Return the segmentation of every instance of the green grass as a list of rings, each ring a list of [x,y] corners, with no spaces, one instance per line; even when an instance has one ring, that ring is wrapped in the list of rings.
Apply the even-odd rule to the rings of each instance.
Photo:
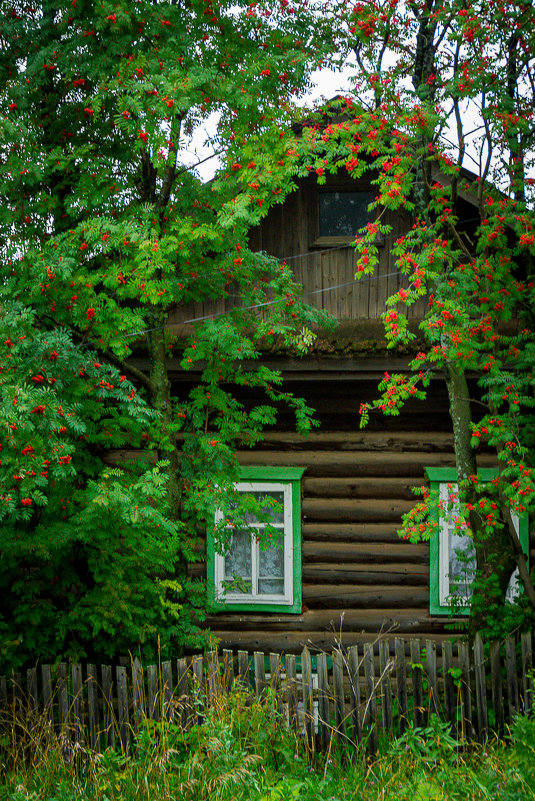
[[[409,730],[398,740],[383,740],[378,758],[365,762],[361,753],[354,752],[351,760],[342,757],[334,750],[310,763],[301,741],[285,727],[272,702],[265,705],[238,691],[230,695],[198,725],[185,734],[178,726],[146,721],[137,733],[131,755],[126,756],[112,749],[98,756],[84,745],[62,743],[43,717],[5,718],[0,727],[0,801],[205,801],[379,801],[416,801],[490,799],[506,801],[535,800],[535,721],[518,717],[508,740],[467,747],[454,740],[447,725],[433,718],[426,729]]]

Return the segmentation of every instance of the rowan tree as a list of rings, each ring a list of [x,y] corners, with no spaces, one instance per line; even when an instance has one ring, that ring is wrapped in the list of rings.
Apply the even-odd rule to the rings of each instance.
[[[219,0],[150,2],[146,0],[48,0],[34,4],[5,0],[0,24],[1,124],[0,243],[3,259],[0,323],[2,327],[0,517],[2,521],[0,626],[5,639],[4,658],[14,665],[39,657],[109,655],[161,637],[164,647],[196,636],[185,610],[194,592],[184,579],[186,561],[194,557],[190,541],[238,473],[233,449],[238,439],[254,444],[264,426],[273,422],[279,401],[293,407],[300,430],[311,426],[310,409],[280,388],[281,376],[261,364],[251,369],[261,343],[278,337],[299,343],[303,328],[320,320],[302,305],[290,269],[248,249],[247,229],[290,189],[298,155],[284,132],[294,116],[294,101],[307,88],[310,73],[329,53],[322,18],[287,0],[247,4]],[[202,132],[222,164],[213,182],[201,182],[191,155]],[[103,469],[107,449],[144,447],[148,461],[128,469]],[[235,397],[234,387],[265,389],[266,402],[247,411]],[[188,396],[173,398],[169,369],[195,373]],[[202,317],[187,330],[175,323]]]
[[[345,170],[352,176],[370,175],[377,190],[374,206],[376,217],[357,237],[358,264],[357,279],[374,271],[379,237],[392,248],[406,284],[389,301],[383,318],[389,347],[412,340],[417,346],[411,374],[385,375],[376,404],[361,410],[364,425],[372,411],[398,415],[407,397],[424,397],[431,375],[443,375],[448,389],[462,514],[456,524],[471,531],[476,551],[477,569],[471,611],[471,630],[487,626],[492,629],[500,615],[511,574],[518,567],[529,604],[535,610],[535,593],[511,514],[529,514],[532,527],[535,499],[533,478],[534,334],[534,139],[533,6],[520,2],[411,2],[368,0],[334,8],[358,65],[356,83],[327,126],[323,117],[304,134],[309,150],[305,169],[315,169],[321,181],[327,171]],[[405,520],[402,535],[416,541],[429,538],[435,524],[428,514],[438,498],[425,498]],[[385,209],[410,211],[414,224],[407,234],[393,242],[381,216]],[[495,449],[498,475],[490,484],[478,476],[476,457],[482,445]],[[428,296],[429,304],[418,332],[410,330],[405,308]],[[475,376],[482,396],[472,399],[466,376]],[[467,203],[474,212],[467,217]]]

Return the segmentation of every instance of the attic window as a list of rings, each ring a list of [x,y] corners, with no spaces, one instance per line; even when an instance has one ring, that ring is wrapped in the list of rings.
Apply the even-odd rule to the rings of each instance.
[[[368,211],[369,204],[373,201],[374,195],[371,191],[334,191],[330,192],[320,192],[319,197],[319,234],[320,240],[327,239],[342,239],[353,240],[359,229],[372,219],[372,212]]]

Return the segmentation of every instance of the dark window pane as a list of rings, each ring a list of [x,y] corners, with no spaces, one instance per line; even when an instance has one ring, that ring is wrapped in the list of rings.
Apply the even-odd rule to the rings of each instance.
[[[319,198],[320,230],[320,236],[354,236],[366,223],[372,219],[372,213],[368,211],[368,206],[373,200],[374,194],[370,191],[362,191],[360,192],[330,192],[320,193]]]

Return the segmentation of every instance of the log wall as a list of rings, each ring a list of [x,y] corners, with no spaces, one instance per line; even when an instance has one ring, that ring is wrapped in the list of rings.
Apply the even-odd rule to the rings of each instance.
[[[390,430],[355,432],[324,431],[312,433],[304,438],[295,433],[269,432],[259,449],[240,451],[239,458],[242,465],[290,465],[306,467],[302,482],[302,579],[303,609],[300,615],[236,612],[213,615],[206,622],[224,647],[297,652],[306,645],[327,650],[340,640],[345,647],[375,638],[379,631],[430,637],[438,641],[446,636],[443,616],[431,616],[429,612],[429,543],[414,545],[399,539],[397,533],[402,515],[414,505],[413,487],[423,484],[425,466],[454,466],[452,435],[447,432]],[[481,458],[481,464],[491,464],[491,454]]]

